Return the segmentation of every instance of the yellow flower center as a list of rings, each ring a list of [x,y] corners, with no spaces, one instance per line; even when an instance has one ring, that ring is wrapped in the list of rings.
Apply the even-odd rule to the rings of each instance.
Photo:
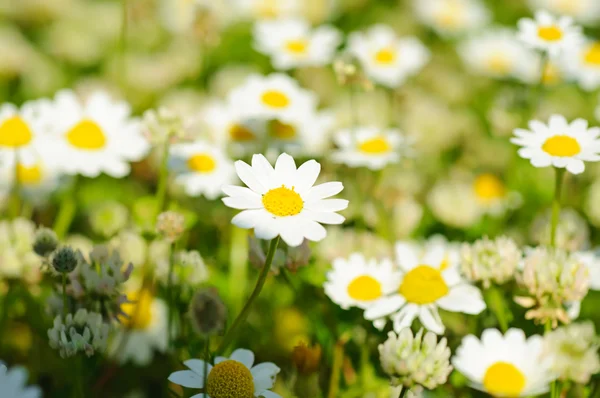
[[[375,53],[374,60],[375,58],[376,63],[383,65],[388,65],[393,64],[397,57],[397,53],[394,49],[390,48],[384,48],[386,49],[382,49]]]
[[[371,301],[381,297],[382,293],[382,288],[380,283],[375,278],[366,275],[362,275],[352,280],[347,289],[348,294],[352,299],[360,301]]]
[[[581,152],[581,148],[577,140],[569,136],[563,135],[559,135],[548,138],[542,146],[542,148],[544,151],[552,156],[565,157],[569,157],[577,155]]]
[[[442,276],[441,271],[428,265],[419,265],[406,274],[398,291],[408,302],[418,304],[429,304],[434,302],[448,294],[449,289]]]
[[[121,305],[121,311],[127,316],[120,315],[119,319],[122,324],[127,327],[134,330],[144,330],[148,328],[152,322],[153,316],[152,306],[154,298],[149,290],[144,289],[144,290],[128,294],[127,298],[130,302]]]
[[[308,41],[305,39],[297,39],[295,40],[291,40],[286,43],[286,48],[288,51],[297,55],[302,55],[306,53],[308,48]]]
[[[526,384],[526,379],[522,372],[513,365],[509,363],[500,361],[495,363],[488,368],[483,379],[483,384],[487,392],[496,396],[519,397]]]
[[[359,144],[358,149],[362,152],[368,154],[383,154],[392,150],[391,146],[385,137],[379,136],[366,140]]]
[[[187,162],[188,168],[194,171],[201,173],[208,173],[213,171],[216,167],[216,162],[214,158],[210,155],[205,153],[200,153],[194,155],[189,158]]]
[[[473,187],[476,195],[479,200],[483,202],[490,202],[496,200],[505,196],[506,190],[504,185],[500,179],[495,176],[491,174],[482,174],[475,179]]]
[[[83,120],[77,124],[66,133],[67,140],[75,147],[79,149],[92,151],[104,148],[106,144],[106,138],[101,128],[96,122],[89,120]]]
[[[289,140],[295,138],[296,134],[296,128],[292,125],[281,122],[275,119],[271,124],[271,132],[273,136],[279,139],[284,140]]]
[[[206,393],[213,398],[254,398],[254,382],[253,377],[249,369],[243,364],[234,360],[227,360],[214,366],[211,370],[207,377],[206,384]]]
[[[240,142],[251,141],[256,138],[254,134],[251,130],[244,126],[239,124],[235,124],[229,128],[229,133],[230,137],[233,141]]]
[[[268,106],[274,108],[283,108],[287,107],[290,103],[288,96],[284,93],[280,91],[274,90],[270,90],[263,93],[262,98],[261,97],[263,103]]]
[[[18,148],[26,145],[30,143],[33,137],[33,135],[30,129],[23,119],[18,116],[14,116],[5,120],[0,126],[0,146],[14,148]]]
[[[18,182],[23,185],[35,185],[42,181],[42,171],[40,165],[34,165],[29,167],[23,165],[19,163],[16,170],[16,177]]]
[[[506,75],[511,71],[512,67],[512,63],[511,59],[501,52],[498,52],[491,55],[487,60],[487,65],[488,69],[494,73],[501,75]]]
[[[588,50],[586,51],[584,56],[584,60],[586,64],[590,64],[596,67],[600,67],[600,42],[597,42],[590,46]]]
[[[302,211],[304,202],[303,201],[299,194],[294,191],[294,186],[291,190],[282,185],[281,187],[269,190],[266,194],[263,195],[262,200],[265,209],[274,215],[281,217],[290,216],[298,214]]]
[[[538,28],[538,36],[542,39],[546,41],[552,41],[552,42],[561,40],[563,36],[563,32],[558,26],[554,25],[550,25],[548,26],[542,26]]]

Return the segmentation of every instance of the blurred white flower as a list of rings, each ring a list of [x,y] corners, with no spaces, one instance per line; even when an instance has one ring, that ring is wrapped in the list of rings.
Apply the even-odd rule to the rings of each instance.
[[[254,28],[254,46],[256,50],[271,57],[272,64],[276,69],[285,70],[299,67],[316,66],[323,66],[331,63],[337,47],[342,42],[342,34],[332,26],[325,25],[312,29],[308,22],[300,19],[284,19],[286,20],[263,21],[257,22]]]
[[[569,251],[576,251],[588,249],[590,242],[590,229],[585,219],[574,208],[565,207],[560,210],[556,231],[555,242],[556,247]],[[535,243],[539,245],[550,245],[551,220],[551,211],[549,210],[539,214],[533,221],[530,232],[530,239]]]
[[[28,373],[26,369],[20,366],[16,366],[8,369],[4,362],[0,361],[0,390],[3,396],[10,398],[38,398],[42,397],[42,390],[37,386],[31,386],[27,387],[25,383],[26,383],[28,377]]]
[[[556,17],[546,11],[538,11],[535,15],[535,19],[523,18],[518,21],[518,38],[524,43],[530,47],[547,53],[551,57],[555,57],[565,50],[581,43],[584,38],[582,34],[581,27],[574,25],[572,18],[566,16]]]
[[[35,240],[35,234],[36,228],[34,223],[27,219],[21,218],[17,218],[13,220],[6,220],[0,221],[0,279],[23,279],[32,283],[39,281],[40,277],[41,258],[33,252],[33,244]]]
[[[466,243],[462,245],[461,254],[460,269],[467,279],[472,282],[482,282],[485,289],[489,287],[491,283],[502,284],[512,279],[522,259],[522,252],[512,239],[505,237],[501,237],[491,240],[486,237],[471,244]]]
[[[584,90],[591,91],[595,90],[600,87],[600,42],[588,39],[579,45],[568,48],[562,58],[562,61],[569,76],[579,84]]]
[[[36,156],[32,163],[18,163],[15,171],[15,165],[10,161],[3,162],[0,158],[0,190],[9,193],[17,180],[21,194],[26,200],[35,205],[40,205],[45,204],[50,196],[58,190],[65,181],[59,168],[53,160],[51,155],[44,155],[42,156]]]
[[[585,25],[592,25],[600,20],[600,3],[595,0],[528,0],[531,7],[537,10],[546,10],[557,15],[567,15],[573,17],[578,22]]]
[[[374,81],[387,87],[394,88],[402,84],[410,77],[419,72],[430,59],[430,52],[416,37],[399,37],[391,27],[379,24],[371,27],[365,32],[357,32],[351,33],[348,39],[348,51],[358,58],[368,76]]]
[[[50,347],[59,350],[61,358],[69,358],[76,355],[80,352],[85,353],[86,357],[90,357],[97,353],[101,353],[106,349],[110,328],[110,324],[104,322],[101,314],[93,312],[89,312],[85,309],[79,309],[74,315],[69,312],[64,319],[60,316],[56,316],[53,323],[53,327],[47,331],[49,339]]]
[[[453,36],[465,34],[474,31],[487,25],[491,18],[491,14],[482,1],[478,0],[413,0],[414,5],[417,17],[421,22],[434,30],[440,35],[449,36]]]
[[[230,10],[238,10],[243,14],[259,20],[284,18],[297,16],[301,12],[302,6],[302,0],[234,0]]]

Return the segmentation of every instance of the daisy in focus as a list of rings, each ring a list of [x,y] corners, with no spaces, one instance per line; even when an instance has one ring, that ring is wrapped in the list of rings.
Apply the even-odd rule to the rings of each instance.
[[[348,201],[340,199],[327,199],[344,190],[341,182],[331,182],[315,185],[321,168],[320,164],[314,160],[309,160],[297,168],[294,160],[290,155],[283,153],[278,157],[274,168],[263,155],[253,155],[251,166],[241,160],[235,163],[237,174],[248,187],[224,186],[223,191],[227,196],[222,201],[229,207],[244,210],[232,219],[233,224],[245,229],[253,229],[256,238],[269,240],[279,236],[291,247],[299,246],[305,238],[312,241],[319,241],[325,238],[327,232],[321,224],[342,224],[345,218],[335,212],[347,209]]]
[[[189,370],[178,371],[171,374],[168,379],[173,383],[189,388],[204,389],[205,393],[198,394],[194,396],[210,398],[228,397],[251,398],[255,397],[272,398],[283,398],[270,390],[275,384],[276,377],[280,370],[275,364],[269,362],[254,364],[255,359],[252,350],[238,349],[233,352],[229,358],[223,357],[216,357],[214,366],[199,359],[189,359],[183,363]]]
[[[558,168],[566,168],[571,174],[581,174],[585,169],[584,161],[593,162],[600,160],[600,127],[589,128],[587,120],[577,119],[570,123],[562,115],[552,115],[547,124],[534,120],[529,122],[530,130],[518,129],[514,131],[515,137],[510,140],[521,147],[518,152],[521,157],[529,160],[534,167],[545,167],[552,166]]]
[[[334,162],[346,164],[350,167],[367,167],[372,170],[379,170],[392,163],[396,163],[401,159],[402,151],[407,152],[407,139],[396,129],[391,129],[385,130],[375,127],[361,127],[354,129],[345,129],[338,132],[334,135],[334,141],[339,149],[333,152],[331,156]]]
[[[147,289],[130,291],[127,295],[128,302],[121,305],[121,310],[124,314],[119,316],[119,320],[123,325],[125,330],[120,331],[113,341],[113,354],[122,363],[130,361],[139,366],[145,366],[152,362],[154,351],[165,352],[168,346],[168,308],[165,302],[157,298]]]
[[[350,35],[348,41],[348,49],[350,53],[356,56],[364,68],[367,75],[376,82],[387,87],[394,88],[400,85],[410,77],[420,71],[429,60],[430,52],[419,40],[413,37],[399,38],[391,27],[381,24],[370,27],[366,32],[355,32]]]
[[[40,388],[36,386],[27,387],[25,384],[28,377],[28,371],[22,367],[16,366],[8,369],[4,362],[0,361],[0,393],[2,397],[11,398],[35,398],[42,397],[42,392]]]
[[[198,141],[191,143],[174,144],[170,147],[170,167],[176,174],[176,183],[184,187],[185,192],[191,196],[196,196],[203,195],[209,199],[215,199],[222,194],[221,186],[226,183],[232,183],[235,177],[233,163],[222,150],[203,141]]]
[[[592,25],[600,20],[600,3],[595,0],[529,0],[529,3],[532,8],[538,10],[546,10],[558,15],[566,15],[572,17],[576,21],[584,25]]]
[[[496,329],[484,329],[480,340],[471,335],[464,337],[452,360],[453,367],[468,378],[473,388],[483,391],[495,397],[524,397],[542,394],[549,390],[549,383],[556,378],[551,372],[552,360],[543,358],[543,337],[537,335],[527,338],[521,329],[510,328],[504,336]]]
[[[149,144],[143,136],[141,124],[130,116],[131,110],[127,103],[113,101],[106,92],[96,92],[90,95],[85,101],[81,101],[74,92],[65,89],[56,95],[53,105],[53,118],[50,132],[54,135],[53,146],[55,158],[64,172],[71,175],[80,174],[87,177],[95,177],[104,172],[112,177],[119,178],[125,177],[130,171],[129,161],[140,161],[147,153],[149,149]]]
[[[411,326],[415,318],[418,318],[425,328],[437,334],[443,334],[445,329],[438,312],[438,308],[453,312],[459,312],[475,315],[481,313],[486,307],[480,291],[474,286],[467,283],[461,278],[457,265],[459,255],[457,249],[440,240],[431,240],[424,244],[420,244],[409,242],[397,242],[396,247],[396,261],[402,272],[402,277],[395,293],[382,298],[368,307],[365,312],[365,318],[374,321],[375,327],[383,327],[385,323],[384,319],[389,316],[393,321],[394,330],[398,333],[404,328]]]
[[[395,292],[402,274],[395,269],[390,259],[384,259],[380,261],[373,259],[367,260],[361,253],[352,253],[348,259],[338,257],[332,262],[333,269],[327,273],[327,280],[324,285],[325,292],[330,299],[344,309],[352,307],[367,308],[374,302],[384,296]]]
[[[507,29],[497,29],[487,31],[477,36],[472,37],[460,45],[458,52],[467,66],[476,73],[496,79],[516,79],[523,82],[530,83],[539,82],[540,58],[534,51],[528,48],[518,40],[514,32]]]
[[[556,56],[563,51],[579,44],[583,39],[581,27],[574,25],[572,18],[566,16],[556,17],[545,11],[538,11],[535,15],[535,19],[523,18],[518,21],[518,38],[524,43],[530,47],[547,53],[552,57]]]
[[[591,91],[598,89],[600,86],[600,41],[587,40],[579,46],[568,49],[565,54],[563,62],[569,76],[579,84],[584,90]]]
[[[491,18],[491,14],[482,1],[478,0],[413,0],[413,2],[417,17],[421,22],[436,31],[438,34],[446,36],[454,36],[463,34],[474,31],[487,25]]]
[[[299,19],[284,19],[286,20],[262,21],[257,23],[254,28],[254,46],[256,50],[271,57],[271,62],[276,69],[286,70],[298,67],[317,66],[323,66],[331,63],[337,48],[342,40],[342,35],[338,30],[330,26],[323,26],[312,29],[307,21]]]

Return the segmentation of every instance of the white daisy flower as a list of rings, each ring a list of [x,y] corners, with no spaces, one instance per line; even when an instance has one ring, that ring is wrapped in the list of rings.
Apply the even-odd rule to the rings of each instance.
[[[352,129],[344,129],[338,132],[334,136],[334,141],[339,148],[339,150],[333,152],[331,156],[334,162],[346,164],[351,167],[367,167],[373,170],[379,170],[392,163],[397,163],[401,157],[400,151],[406,140],[402,135],[399,130],[395,129],[382,130],[376,127],[359,127]]]
[[[57,191],[64,180],[63,176],[56,164],[50,156],[36,156],[34,161],[30,163],[20,162],[16,165],[16,170],[13,162],[5,162],[0,165],[0,174],[2,178],[0,181],[0,191],[10,191],[14,185],[15,178],[17,181],[22,195],[28,200],[35,204],[43,203],[52,194]]]
[[[546,11],[538,11],[535,15],[535,19],[523,18],[518,21],[519,32],[517,34],[518,38],[529,47],[543,51],[554,57],[566,49],[578,44],[584,39],[580,27],[574,25],[572,18],[566,16],[556,17]]]
[[[351,53],[356,56],[361,63],[367,75],[376,82],[382,85],[393,88],[399,86],[409,77],[414,75],[423,68],[430,58],[430,52],[419,40],[413,37],[399,38],[391,27],[380,24],[370,27],[366,32],[355,32],[349,35],[348,48]]]
[[[0,361],[0,393],[2,397],[11,398],[35,398],[42,397],[42,392],[40,388],[36,386],[31,386],[27,387],[25,383],[26,383],[28,377],[28,373],[26,369],[20,366],[13,367],[9,370],[4,362]]]
[[[348,259],[338,257],[332,262],[333,269],[327,273],[327,280],[324,285],[325,292],[330,299],[344,309],[355,307],[366,309],[374,302],[382,297],[393,293],[397,290],[401,277],[401,273],[394,269],[392,261],[386,258],[380,261],[373,259],[367,260],[361,253],[352,253]]]
[[[209,199],[215,199],[221,195],[221,185],[233,182],[235,176],[233,163],[222,150],[203,141],[196,141],[191,143],[175,144],[171,146],[169,167],[176,173],[176,183],[183,186],[187,194],[191,196],[196,196],[203,195]]]
[[[368,307],[364,314],[366,319],[373,320],[376,327],[383,327],[385,323],[385,317],[389,316],[393,320],[395,332],[399,333],[403,328],[410,327],[417,316],[425,328],[437,334],[443,334],[445,329],[438,312],[438,308],[453,312],[460,312],[474,315],[482,312],[486,306],[479,289],[467,283],[462,279],[456,266],[459,258],[459,254],[457,249],[441,241],[430,241],[424,245],[407,242],[397,242],[396,247],[396,260],[403,274],[396,293],[382,298]]]
[[[317,105],[317,99],[314,94],[301,88],[295,80],[284,74],[277,73],[267,76],[254,75],[249,77],[243,85],[233,90],[229,96],[230,106],[241,111],[242,120],[263,119],[278,119],[291,120],[300,118],[314,110]]]
[[[478,205],[482,214],[490,214],[496,216],[504,214],[507,210],[516,208],[521,205],[522,199],[518,192],[508,191],[503,181],[494,174],[487,173],[483,173],[476,176],[472,183],[472,188]]]
[[[277,19],[297,16],[302,11],[302,4],[301,0],[234,0],[233,8],[239,10],[244,14],[257,19]]]
[[[237,161],[235,165],[238,176],[249,187],[229,186],[223,187],[223,192],[229,196],[222,199],[228,207],[244,210],[232,219],[232,223],[242,228],[249,229],[253,228],[256,238],[269,240],[279,236],[290,246],[299,246],[305,238],[312,241],[319,241],[325,238],[327,230],[319,223],[330,224],[342,224],[345,218],[335,212],[346,209],[349,201],[340,199],[326,199],[344,190],[341,182],[329,182],[314,186],[322,166],[314,160],[307,161],[297,169],[294,159],[285,152],[278,157],[274,169],[263,155],[253,155],[251,166],[242,161]]]
[[[562,57],[562,64],[564,64],[568,75],[580,85],[584,90],[591,91],[598,89],[600,86],[600,41],[587,40],[580,45],[570,48],[565,51],[564,57]]]
[[[496,397],[524,397],[542,394],[549,390],[549,383],[556,378],[551,372],[552,360],[548,357],[543,357],[543,336],[535,335],[527,338],[522,330],[511,328],[503,335],[496,329],[484,329],[480,340],[471,335],[464,337],[451,362],[455,368],[469,379],[472,387]]]
[[[194,395],[195,398],[210,398],[230,396],[249,398],[253,397],[274,398],[283,398],[270,390],[275,384],[276,377],[280,370],[274,363],[266,362],[254,365],[255,358],[252,350],[238,349],[231,354],[230,358],[222,357],[216,357],[214,366],[199,359],[191,359],[183,362],[189,370],[176,371],[169,376],[169,381],[187,388],[205,389],[205,393]]]
[[[270,121],[268,125],[268,139],[267,143],[272,147],[280,148],[294,155],[317,156],[323,155],[326,149],[330,144],[330,133],[332,128],[335,123],[335,117],[331,112],[323,111],[322,112],[314,111],[307,114],[302,118],[293,120],[286,120],[280,119]]]
[[[47,145],[51,138],[47,134],[47,125],[50,106],[50,102],[46,100],[38,100],[25,103],[21,108],[9,103],[0,105],[0,160],[4,163],[14,165],[16,156],[19,162],[31,163],[39,156],[41,152],[47,150]]]
[[[424,24],[435,30],[438,34],[446,36],[454,36],[463,34],[474,31],[487,25],[491,18],[491,14],[482,1],[478,0],[413,0],[417,18]]]
[[[513,31],[506,29],[493,29],[467,40],[459,46],[458,51],[465,64],[476,73],[494,78],[503,79],[513,78],[528,83],[537,83],[540,79],[540,56],[520,42]]]
[[[599,21],[600,21],[600,2],[593,0],[529,0],[529,3],[532,8],[539,10],[546,10],[557,15],[566,15],[572,17],[578,22],[585,25],[593,25]]]
[[[589,128],[587,120],[577,119],[569,124],[564,116],[552,115],[547,125],[539,121],[534,120],[529,122],[530,130],[516,129],[514,133],[516,137],[512,138],[511,142],[522,147],[518,152],[521,157],[529,160],[534,167],[546,167],[551,166],[559,168],[565,168],[573,174],[581,174],[585,168],[584,161],[600,161],[600,127]]]
[[[146,289],[142,290],[136,289],[129,292],[126,297],[130,302],[121,305],[121,310],[125,315],[118,317],[125,329],[119,331],[112,343],[112,354],[122,363],[130,361],[139,366],[148,365],[153,359],[154,351],[165,352],[168,346],[168,307],[164,301],[153,296],[151,292]]]
[[[575,257],[579,259],[588,269],[589,281],[589,286],[590,290],[600,290],[600,252],[596,251],[584,251],[575,253]]]
[[[96,92],[89,96],[86,101],[80,101],[74,92],[65,89],[56,95],[53,106],[54,117],[52,123],[51,130],[55,137],[53,144],[55,159],[66,174],[79,174],[89,177],[96,177],[103,172],[115,178],[121,178],[128,174],[130,170],[129,161],[139,161],[148,153],[149,145],[143,135],[140,123],[130,117],[130,107],[126,102],[114,102],[106,92]]]
[[[271,62],[276,69],[286,70],[298,67],[315,66],[323,66],[329,64],[332,60],[338,47],[342,40],[342,35],[337,29],[327,25],[312,29],[307,21],[299,19],[284,19],[286,20],[263,21],[256,24],[254,28],[254,46],[256,50],[271,57]]]

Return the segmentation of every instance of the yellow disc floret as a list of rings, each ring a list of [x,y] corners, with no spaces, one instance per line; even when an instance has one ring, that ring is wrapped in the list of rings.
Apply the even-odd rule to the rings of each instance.
[[[213,367],[207,377],[206,392],[211,398],[252,398],[254,395],[254,382],[253,377],[249,369],[243,364],[234,360],[226,360]]]
[[[298,214],[302,211],[304,203],[300,195],[294,191],[294,186],[291,190],[282,185],[281,187],[269,190],[265,195],[263,195],[262,201],[265,208],[268,211],[272,214],[281,217],[290,216]]]
[[[399,293],[404,296],[408,302],[416,304],[429,304],[434,302],[448,294],[449,289],[439,269],[426,265],[419,265],[406,274],[399,289]]]

